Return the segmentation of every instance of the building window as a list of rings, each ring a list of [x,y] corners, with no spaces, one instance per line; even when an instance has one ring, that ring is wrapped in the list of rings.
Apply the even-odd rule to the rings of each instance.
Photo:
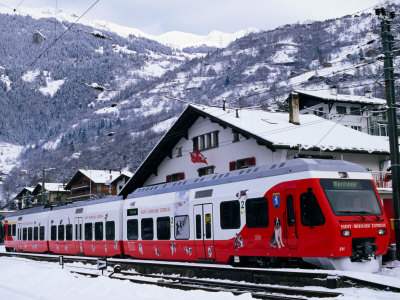
[[[256,157],[249,157],[251,158],[240,159],[229,163],[229,169],[230,171],[247,168],[256,165],[255,158]]]
[[[351,129],[359,131],[362,131],[362,127],[360,126],[351,126]]]
[[[339,114],[347,114],[347,108],[344,106],[336,106],[336,112]]]
[[[215,166],[207,166],[209,167],[199,168],[198,171],[199,177],[207,175],[214,174]]]
[[[208,133],[193,138],[193,150],[197,149],[199,151],[208,149],[218,147],[219,143],[218,136],[218,131]]]
[[[173,182],[185,179],[185,175],[184,172],[180,172],[182,173],[176,173],[169,175],[166,176],[166,182]]]
[[[233,132],[233,142],[239,142],[240,138],[240,136],[238,132]]]
[[[353,115],[361,115],[361,111],[360,108],[356,107],[350,107],[350,114]]]
[[[220,214],[221,228],[224,229],[236,229],[240,228],[240,205],[239,201],[235,200],[233,201],[229,201],[221,202],[220,207]]]
[[[182,155],[182,147],[178,147],[177,150],[177,157],[181,157]]]

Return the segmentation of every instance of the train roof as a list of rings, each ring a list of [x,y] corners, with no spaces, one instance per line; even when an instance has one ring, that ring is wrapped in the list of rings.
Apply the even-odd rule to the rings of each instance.
[[[52,207],[45,207],[43,206],[35,207],[14,212],[7,217],[11,217],[24,215],[36,213],[45,212],[53,210],[54,211],[72,208],[76,207],[80,207],[98,204],[103,203],[113,202],[117,201],[122,200],[122,196],[113,196],[115,197],[110,197],[94,200],[90,200],[79,202],[75,202],[70,204]]]
[[[173,182],[154,185],[138,188],[132,193],[128,195],[127,199],[139,197],[159,194],[197,188],[236,182],[260,178],[269,177],[308,171],[326,171],[349,172],[366,172],[367,170],[360,165],[345,161],[339,160],[309,159],[295,159],[277,163],[273,163],[266,165],[253,167],[220,174],[214,174],[201,177]]]

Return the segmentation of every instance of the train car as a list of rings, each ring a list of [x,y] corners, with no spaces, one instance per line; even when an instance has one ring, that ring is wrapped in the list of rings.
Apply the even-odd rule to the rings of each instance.
[[[5,238],[5,247],[8,252],[12,251],[44,253],[49,251],[48,238],[48,217],[50,213],[50,208],[37,207],[16,212],[6,217],[5,222],[6,227]]]
[[[123,237],[125,254],[136,258],[185,261],[203,261],[221,263],[240,263],[244,265],[256,262],[267,266],[277,261],[285,261],[296,258],[326,269],[353,270],[375,272],[381,268],[383,255],[388,248],[390,236],[388,220],[383,210],[371,175],[361,166],[348,162],[311,159],[297,159],[284,162],[174,182],[140,188],[128,196],[123,205]]]
[[[122,222],[121,213],[123,201],[121,197],[111,197],[90,201],[79,202],[64,206],[54,207],[49,215],[49,251],[59,254],[112,257],[120,256],[123,254],[122,241]]]

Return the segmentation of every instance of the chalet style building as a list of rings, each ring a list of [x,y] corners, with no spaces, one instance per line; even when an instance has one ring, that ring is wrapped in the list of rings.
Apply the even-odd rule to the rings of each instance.
[[[182,180],[212,174],[221,174],[231,170],[241,169],[271,163],[278,163],[299,157],[304,158],[321,158],[345,160],[363,165],[367,169],[378,174],[387,170],[389,159],[389,143],[384,137],[370,135],[350,128],[313,114],[300,114],[298,97],[289,101],[291,109],[290,114],[244,109],[233,109],[203,106],[199,105],[189,105],[155,147],[123,188],[119,195],[126,197],[137,188],[165,182]]]
[[[45,181],[44,186],[44,199],[46,204],[59,204],[64,203],[67,201],[67,197],[70,193],[70,191],[69,190],[65,188],[65,184],[61,183],[46,183]],[[35,187],[32,193],[35,199],[34,203],[38,205],[42,205],[42,183],[38,183]]]
[[[32,193],[33,193],[34,187],[25,187],[15,196],[14,200],[17,202],[17,206],[18,210],[24,209],[26,207],[28,202],[32,202],[34,201],[34,197]]]
[[[121,190],[123,185],[125,184],[132,174],[129,172],[116,171],[94,170],[79,169],[67,184],[65,188],[71,190],[71,194],[67,198],[68,203],[69,202],[103,198],[109,196],[117,195],[118,190]]]
[[[386,100],[373,97],[371,91],[367,91],[364,96],[349,95],[343,94],[338,94],[336,87],[332,87],[329,91],[313,91],[297,90],[293,92],[298,95],[299,101],[299,106],[300,114],[313,114],[351,128],[371,135],[388,136],[386,112],[384,108],[386,104]],[[292,93],[288,99],[291,97]]]

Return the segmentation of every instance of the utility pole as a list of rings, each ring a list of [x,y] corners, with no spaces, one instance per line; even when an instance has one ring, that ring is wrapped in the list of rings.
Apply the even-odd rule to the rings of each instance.
[[[392,176],[392,190],[393,194],[392,203],[394,215],[394,226],[396,242],[396,256],[399,261],[400,259],[400,189],[400,181],[399,146],[397,128],[397,105],[395,99],[394,76],[392,43],[393,45],[393,36],[391,32],[391,23],[395,16],[395,12],[391,10],[388,14],[386,8],[379,8],[374,10],[381,22],[381,32],[384,60],[384,69],[385,83],[387,106],[389,142],[390,146],[391,172]]]
[[[43,166],[42,173],[42,204],[44,207],[45,203],[45,169]]]

